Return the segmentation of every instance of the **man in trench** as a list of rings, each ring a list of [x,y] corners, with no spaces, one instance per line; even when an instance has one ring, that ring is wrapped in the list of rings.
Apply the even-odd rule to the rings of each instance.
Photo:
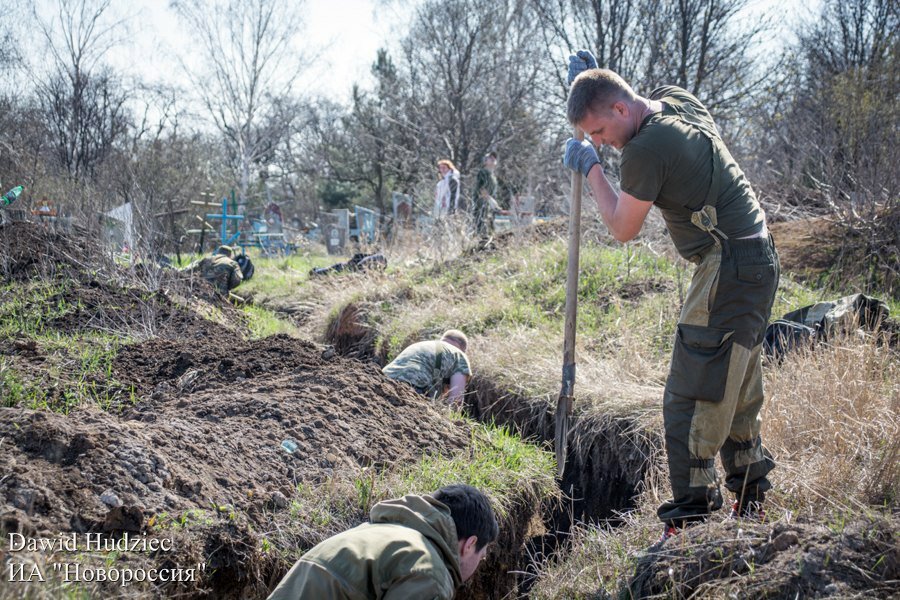
[[[389,378],[409,384],[418,392],[433,398],[446,396],[448,402],[457,408],[461,408],[467,383],[472,373],[466,353],[468,342],[466,335],[459,330],[451,329],[444,332],[440,340],[424,341],[412,344],[405,349],[390,363],[383,368],[383,373]]]
[[[588,139],[567,141],[563,163],[586,176],[601,216],[614,238],[624,242],[637,236],[652,205],[659,207],[677,252],[697,266],[678,321],[672,359],[663,399],[665,439],[673,498],[659,506],[658,515],[665,525],[662,542],[684,527],[705,519],[724,504],[714,462],[719,453],[725,472],[724,486],[733,494],[732,516],[763,519],[762,503],[771,486],[767,476],[775,463],[760,441],[760,411],[764,399],[761,366],[761,346],[774,299],[780,270],[776,249],[766,227],[765,216],[750,185],[723,142],[708,110],[696,97],[676,86],[659,87],[647,97],[639,96],[618,74],[598,67],[588,50],[570,56],[567,117]],[[619,191],[607,179],[594,146],[610,145],[621,152]]]
[[[369,522],[327,539],[303,555],[269,596],[269,600],[396,600],[420,599],[451,600],[458,587],[472,576],[486,555],[489,544],[497,540],[499,528],[488,498],[480,491],[470,486],[457,484],[444,487],[431,495],[408,495],[400,499],[380,502],[371,509]]]
[[[241,267],[234,259],[234,251],[232,247],[222,244],[213,255],[196,261],[181,270],[187,273],[198,272],[221,293],[227,296],[231,290],[237,287],[244,278]]]

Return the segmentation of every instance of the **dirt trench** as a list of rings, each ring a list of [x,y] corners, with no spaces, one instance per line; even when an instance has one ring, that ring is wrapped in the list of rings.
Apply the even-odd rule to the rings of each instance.
[[[569,538],[568,534],[575,522],[615,521],[617,513],[634,508],[634,498],[650,464],[653,453],[659,451],[662,442],[648,435],[635,419],[590,413],[576,413],[570,422],[566,467],[559,484],[566,501],[542,507],[532,507],[513,517],[506,526],[497,545],[506,558],[483,566],[476,575],[477,582],[461,591],[460,598],[505,598],[512,594],[527,594],[534,580],[537,567],[544,558],[557,552]],[[466,407],[471,416],[480,422],[508,426],[530,442],[552,449],[555,432],[555,406],[543,400],[526,398],[504,389],[488,378],[475,375],[466,398]],[[376,348],[378,332],[360,320],[364,312],[350,303],[337,313],[326,328],[326,341],[340,354],[381,364],[385,361],[384,348]],[[486,587],[478,581],[491,581],[493,586]],[[541,527],[534,527],[535,518],[541,522]]]

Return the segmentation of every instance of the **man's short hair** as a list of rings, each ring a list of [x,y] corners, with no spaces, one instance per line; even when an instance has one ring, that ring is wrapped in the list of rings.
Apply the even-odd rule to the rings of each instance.
[[[431,494],[434,499],[444,504],[450,509],[451,515],[456,527],[458,540],[464,540],[473,535],[477,537],[476,550],[480,551],[487,544],[495,541],[500,533],[494,512],[486,495],[476,488],[463,484],[453,484],[442,488]]]
[[[450,341],[455,342],[464,353],[467,350],[468,342],[467,336],[461,331],[454,329],[449,329],[443,333],[441,339],[444,341]]]
[[[579,74],[573,82],[570,90],[567,105],[567,117],[570,123],[574,125],[581,122],[589,112],[596,114],[601,114],[610,109],[618,101],[631,101],[638,98],[629,84],[613,71],[606,69],[590,69]]]
[[[499,160],[498,159],[498,155],[496,152],[492,151],[484,155],[483,160],[485,162],[489,159]]]

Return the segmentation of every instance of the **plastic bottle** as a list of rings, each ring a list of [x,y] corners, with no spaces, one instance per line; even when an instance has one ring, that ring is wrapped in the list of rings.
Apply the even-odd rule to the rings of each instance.
[[[24,186],[20,185],[13,188],[4,194],[0,199],[0,207],[4,207],[10,205],[17,199],[24,189]]]

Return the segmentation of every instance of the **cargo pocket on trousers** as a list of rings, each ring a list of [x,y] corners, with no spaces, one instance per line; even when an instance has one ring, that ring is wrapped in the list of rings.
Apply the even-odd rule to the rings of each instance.
[[[729,330],[685,324],[678,324],[670,374],[667,387],[670,392],[682,397],[711,402],[720,402],[724,395],[733,343],[733,331]]]

